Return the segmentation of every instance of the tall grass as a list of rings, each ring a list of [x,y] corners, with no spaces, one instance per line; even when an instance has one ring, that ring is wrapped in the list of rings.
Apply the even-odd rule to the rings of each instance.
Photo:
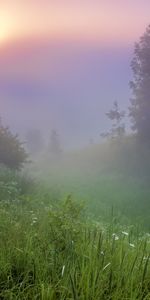
[[[13,202],[6,205],[1,202],[0,209],[0,299],[30,299],[55,300],[75,299],[91,300],[126,299],[150,299],[150,238],[149,234],[142,233],[135,227],[123,227],[116,222],[113,214],[108,224],[103,225],[88,218],[81,204],[75,203],[69,195],[65,201],[46,204],[38,195],[16,202],[18,203]]]

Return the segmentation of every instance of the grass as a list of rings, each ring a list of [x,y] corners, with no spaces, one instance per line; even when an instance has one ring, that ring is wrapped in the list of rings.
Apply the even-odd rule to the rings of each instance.
[[[61,157],[58,161],[44,160],[33,166],[32,172],[37,177],[35,181],[30,177],[14,173],[4,168],[0,169],[0,300],[25,300],[30,299],[47,300],[150,300],[150,229],[149,212],[150,206],[149,197],[150,193],[147,168],[144,176],[138,172],[138,176],[133,176],[135,169],[143,173],[144,166],[143,162],[136,165],[133,159],[135,151],[133,151],[127,166],[131,165],[129,172],[123,170],[129,156],[125,150],[126,159],[111,147],[111,152],[105,144],[102,152],[98,146],[76,153]]]
[[[30,299],[57,300],[74,299],[95,300],[100,299],[104,300],[113,299],[150,299],[150,259],[149,255],[150,251],[150,235],[142,233],[135,227],[123,227],[117,223],[115,219],[112,215],[109,223],[105,225],[88,218],[82,205],[74,202],[69,195],[65,201],[58,201],[54,203],[50,200],[48,207],[42,198],[37,196],[25,197],[24,201],[12,202],[8,204],[1,203],[0,208],[0,299]]]

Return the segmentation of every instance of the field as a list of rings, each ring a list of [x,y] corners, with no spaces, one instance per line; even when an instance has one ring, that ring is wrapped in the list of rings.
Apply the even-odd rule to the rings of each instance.
[[[81,205],[77,204],[69,197],[63,202],[53,204],[51,201],[49,206],[45,206],[43,201],[36,203],[29,197],[22,202],[1,205],[0,212],[0,229],[1,235],[0,246],[0,299],[121,299],[150,299],[150,289],[149,280],[150,272],[149,265],[150,235],[139,232],[138,228],[134,227],[123,227],[117,224],[113,215],[110,223],[105,226],[99,223],[86,218],[84,210]]]
[[[149,197],[150,193],[147,181],[139,176],[132,176],[127,172],[121,172],[114,158],[108,163],[101,152],[100,164],[95,154],[99,155],[98,149],[89,150],[65,156],[56,161],[43,159],[29,167],[25,174],[18,174],[1,167],[0,178],[0,192],[1,196],[0,207],[0,299],[13,299],[72,300],[80,299],[87,300],[119,300],[150,299],[150,244]]]

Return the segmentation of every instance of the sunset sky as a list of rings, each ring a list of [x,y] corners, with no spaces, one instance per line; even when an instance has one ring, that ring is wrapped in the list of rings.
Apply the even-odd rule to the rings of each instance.
[[[129,103],[129,92],[128,83],[131,78],[130,63],[134,45],[150,22],[150,0],[38,0],[0,0],[0,101],[2,118],[17,131],[21,129],[26,130],[31,126],[40,128],[49,127],[57,127],[67,140],[73,135],[73,139],[80,142],[85,137],[85,142],[92,136],[96,136],[105,128],[107,121],[104,114],[109,108],[116,98],[125,109]]]
[[[149,22],[150,1],[146,0],[142,1],[138,0],[70,0],[0,0],[0,40],[2,44],[14,39],[32,36],[45,36],[51,38],[62,38],[66,37],[71,39],[75,38],[80,39],[94,40],[96,42],[104,42],[108,43],[113,42],[121,43],[125,44],[131,42],[136,37]]]

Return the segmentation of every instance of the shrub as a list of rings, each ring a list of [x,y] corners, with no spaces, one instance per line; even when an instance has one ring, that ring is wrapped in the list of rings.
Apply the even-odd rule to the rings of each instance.
[[[26,174],[18,172],[17,170],[12,170],[3,165],[0,165],[0,201],[7,201],[7,202],[21,198],[19,197],[21,196],[31,194],[34,192],[36,186],[34,180]]]
[[[0,163],[3,164],[11,169],[21,169],[23,165],[27,160],[28,155],[27,154],[23,146],[22,142],[20,142],[18,135],[13,135],[10,130],[9,127],[5,127],[2,125],[0,125]]]

